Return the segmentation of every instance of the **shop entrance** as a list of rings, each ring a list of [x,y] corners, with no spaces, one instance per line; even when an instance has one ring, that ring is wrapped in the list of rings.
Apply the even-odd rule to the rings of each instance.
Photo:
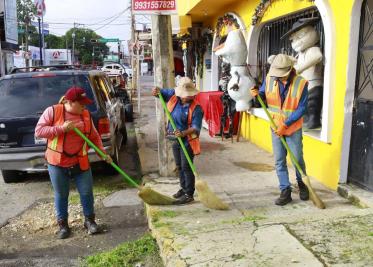
[[[349,161],[348,180],[353,183],[369,190],[373,192],[373,21],[373,0],[365,0],[363,4],[362,9],[360,28],[359,46],[356,81],[355,94],[353,109],[350,154]]]

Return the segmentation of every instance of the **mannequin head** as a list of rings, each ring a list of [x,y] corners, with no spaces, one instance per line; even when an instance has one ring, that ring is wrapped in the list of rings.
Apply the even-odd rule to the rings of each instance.
[[[308,48],[313,46],[319,42],[319,35],[318,33],[313,26],[308,25],[308,26],[303,27],[297,31],[291,34],[289,37],[293,49],[298,53],[303,51],[307,49]]]

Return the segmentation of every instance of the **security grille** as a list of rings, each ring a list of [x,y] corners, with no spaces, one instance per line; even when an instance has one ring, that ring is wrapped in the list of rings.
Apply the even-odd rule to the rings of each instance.
[[[298,13],[292,14],[277,20],[268,23],[264,25],[259,36],[258,47],[257,68],[257,72],[259,81],[263,81],[263,77],[265,77],[267,73],[269,68],[269,64],[267,62],[268,56],[282,53],[295,56],[295,52],[292,50],[291,43],[287,38],[280,40],[281,36],[282,36],[291,29],[292,25],[299,19],[303,18],[320,17],[320,15],[317,8],[311,8]],[[320,46],[323,53],[324,51],[324,32],[323,25],[321,19],[316,25],[316,28],[319,33],[320,37]]]

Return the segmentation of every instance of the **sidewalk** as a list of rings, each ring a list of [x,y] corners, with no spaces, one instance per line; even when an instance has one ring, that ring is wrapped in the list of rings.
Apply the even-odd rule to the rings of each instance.
[[[373,266],[373,208],[361,209],[314,180],[310,182],[328,207],[324,210],[317,209],[310,201],[304,202],[299,200],[298,192],[295,186],[292,194],[293,202],[283,207],[274,205],[274,200],[279,194],[277,177],[274,170],[273,156],[241,138],[240,143],[209,137],[205,129],[201,135],[201,144],[202,154],[194,160],[200,176],[218,196],[230,205],[230,211],[220,211],[207,209],[196,199],[193,204],[182,206],[147,206],[147,212],[150,228],[160,247],[161,255],[166,266],[320,266]],[[150,96],[150,83],[143,83],[142,114],[137,120],[136,132],[138,141],[140,159],[144,176],[155,190],[171,195],[178,190],[178,177],[157,177],[157,143],[154,98]],[[295,183],[294,169],[290,169],[292,182]]]

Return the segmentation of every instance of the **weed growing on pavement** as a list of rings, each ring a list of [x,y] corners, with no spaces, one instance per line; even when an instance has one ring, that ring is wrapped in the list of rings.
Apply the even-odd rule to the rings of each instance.
[[[245,258],[246,257],[242,254],[232,254],[231,256],[234,261]]]
[[[369,235],[367,236],[372,236],[373,238],[373,232],[371,232],[367,234]]]
[[[245,216],[245,217],[232,220],[226,220],[221,222],[224,224],[240,224],[246,222],[256,222],[256,221],[265,219],[267,218],[263,216],[259,216],[253,215],[255,216]]]
[[[168,218],[173,218],[181,214],[179,213],[181,212],[177,212],[172,210],[161,210],[163,211],[157,210],[152,210],[151,212],[152,222],[155,223],[159,221],[161,217]]]
[[[96,254],[85,258],[82,263],[82,266],[90,267],[113,266],[121,266],[126,267],[139,265],[140,266],[159,267],[163,266],[162,262],[159,256],[159,249],[156,243],[155,239],[152,238],[150,234],[145,234],[144,236],[137,240],[129,242],[126,242],[121,245],[110,251]]]

